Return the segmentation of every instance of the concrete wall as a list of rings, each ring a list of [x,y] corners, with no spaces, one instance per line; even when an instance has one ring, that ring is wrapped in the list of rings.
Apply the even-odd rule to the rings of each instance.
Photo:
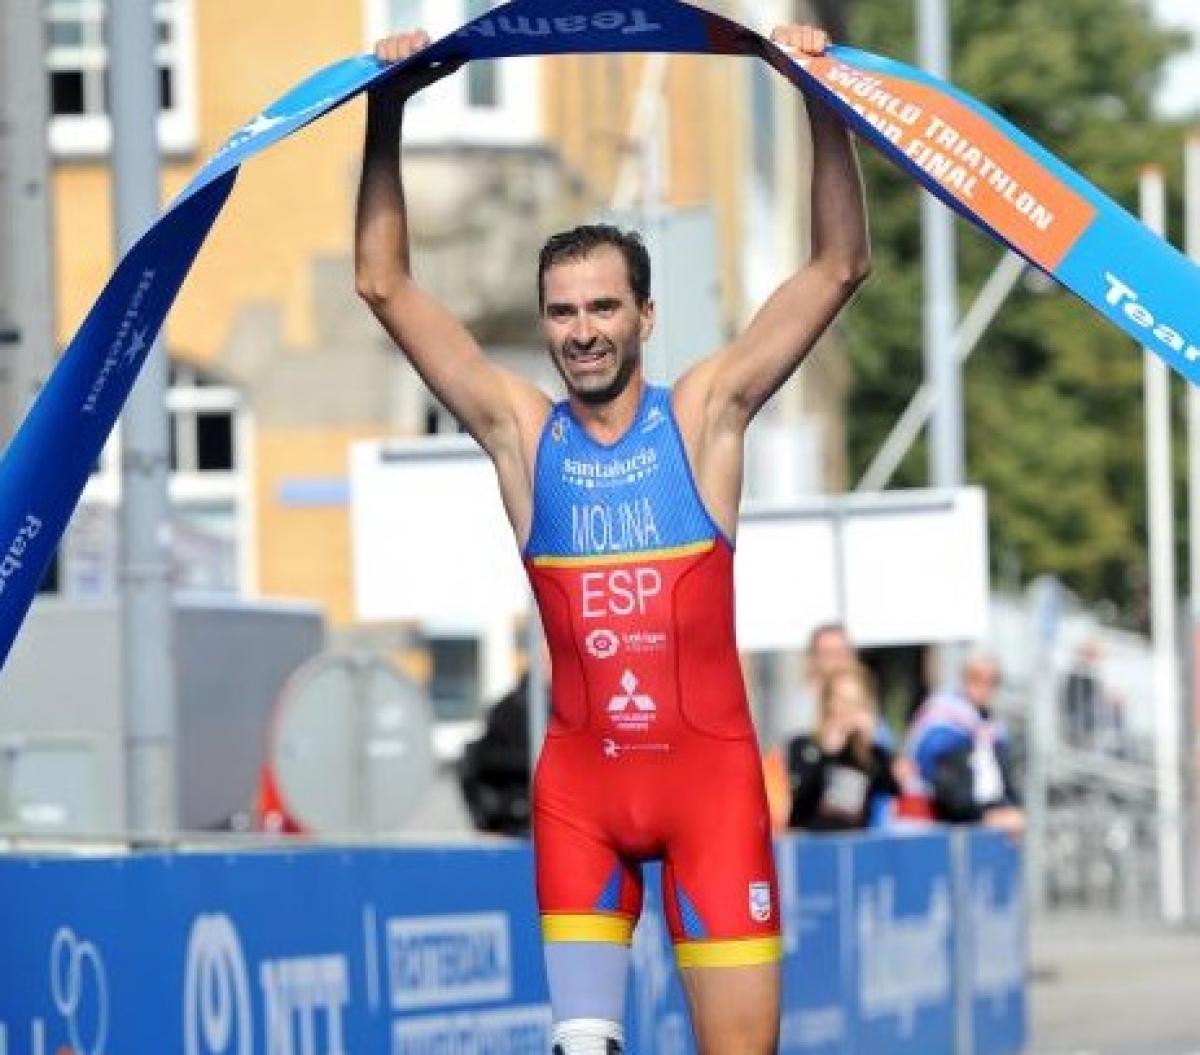
[[[35,605],[0,679],[0,827],[100,832],[120,831],[124,814],[124,743],[120,659],[120,612],[114,603],[80,604],[43,597]],[[176,641],[179,710],[177,735],[181,826],[191,830],[213,827],[253,803],[270,708],[289,673],[324,646],[324,625],[312,608],[297,606],[255,606],[182,600],[177,606]]]

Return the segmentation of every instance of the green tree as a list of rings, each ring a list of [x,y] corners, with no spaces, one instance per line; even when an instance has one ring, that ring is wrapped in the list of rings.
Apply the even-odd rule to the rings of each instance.
[[[1040,275],[1030,275],[1010,298],[964,370],[968,475],[988,488],[992,556],[1009,564],[1015,556],[1025,577],[1054,572],[1087,598],[1115,600],[1128,614],[1137,609],[1145,570],[1141,356],[1130,340],[1082,303]],[[1165,167],[1170,186],[1179,186],[1180,129],[1154,121],[1150,104],[1163,62],[1184,44],[1179,35],[1156,29],[1137,0],[950,0],[953,41],[952,81],[1021,128],[1131,211],[1136,211],[1138,170],[1149,161]],[[854,379],[849,410],[850,463],[860,474],[922,378],[919,203],[914,182],[869,150],[864,152],[875,262],[874,276],[845,317]],[[913,2],[856,0],[849,20],[852,43],[904,61],[914,61]],[[995,243],[962,221],[958,223],[959,308],[964,312],[1001,254]],[[893,483],[917,487],[927,481],[924,443],[907,456]]]

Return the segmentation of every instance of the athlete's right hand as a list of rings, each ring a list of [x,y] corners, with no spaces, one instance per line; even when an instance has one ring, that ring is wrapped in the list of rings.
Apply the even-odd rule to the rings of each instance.
[[[440,62],[434,65],[408,71],[377,81],[371,88],[372,93],[384,94],[403,100],[456,71],[463,63],[463,58]],[[391,64],[401,63],[429,46],[431,41],[427,32],[421,29],[391,34],[378,40],[374,48],[375,57],[382,63]]]
[[[419,28],[415,30],[395,33],[382,38],[377,41],[374,48],[375,57],[381,62],[391,64],[403,61],[429,45],[431,41],[429,35],[425,30]]]

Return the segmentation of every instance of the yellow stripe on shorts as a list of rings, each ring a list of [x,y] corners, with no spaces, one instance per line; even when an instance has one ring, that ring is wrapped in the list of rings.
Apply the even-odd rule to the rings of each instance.
[[[631,943],[634,926],[633,920],[626,916],[613,913],[551,913],[542,915],[541,924],[543,939],[548,942],[601,942],[627,945]]]
[[[676,958],[680,968],[722,966],[747,966],[779,962],[782,958],[782,941],[779,936],[763,938],[679,942],[675,946]]]

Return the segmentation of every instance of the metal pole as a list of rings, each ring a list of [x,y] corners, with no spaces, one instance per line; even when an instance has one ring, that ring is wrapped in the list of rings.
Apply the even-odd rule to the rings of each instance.
[[[935,403],[930,432],[929,475],[932,486],[949,488],[961,486],[964,478],[961,373],[953,345],[957,313],[956,298],[956,270],[953,219],[949,210],[927,192],[922,192],[921,204],[925,301],[924,308],[924,339],[926,374],[935,394]],[[949,74],[949,27],[945,0],[918,0],[918,45],[920,66],[936,76],[945,77]]]
[[[1160,899],[1162,915],[1169,922],[1179,922],[1183,915],[1183,863],[1181,773],[1179,711],[1179,678],[1176,626],[1169,369],[1155,354],[1143,350],[1144,375],[1151,621],[1154,660],[1155,732],[1157,783]],[[1141,214],[1148,228],[1160,234],[1165,230],[1165,191],[1162,169],[1147,165],[1140,173]]]
[[[935,393],[931,382],[925,381],[918,389],[893,427],[855,488],[859,492],[881,490],[888,484],[927,421],[935,405]],[[955,356],[959,364],[964,363],[972,353],[990,324],[1026,269],[1026,262],[1017,254],[1010,251],[1003,256],[963,319],[954,337]]]
[[[661,178],[660,173],[651,173],[653,144],[664,103],[663,98],[669,66],[669,55],[653,53],[643,56],[641,74],[626,137],[629,146],[620,165],[615,181],[610,204],[611,211],[620,212],[632,209],[636,203],[639,187],[645,200],[659,190],[655,181]]]
[[[126,749],[126,824],[131,832],[144,835],[174,831],[178,822],[177,771],[175,761],[175,673],[172,618],[170,510],[167,489],[169,472],[166,404],[167,364],[160,339],[152,348],[122,419],[122,646]],[[112,102],[114,190],[118,254],[123,254],[156,218],[160,205],[157,136],[158,93],[153,0],[124,0],[108,5],[109,70]]]
[[[1063,616],[1064,600],[1062,585],[1051,576],[1041,575],[1029,586],[1028,594],[1033,662],[1030,682],[1027,687],[1028,705],[1025,729],[1027,748],[1027,766],[1025,794],[1027,831],[1024,841],[1024,858],[1027,900],[1031,914],[1038,915],[1045,909],[1050,775],[1049,768],[1053,745],[1058,683],[1054,663],[1055,646]]]
[[[1200,915],[1200,862],[1196,859],[1200,848],[1200,805],[1196,793],[1196,776],[1200,769],[1198,737],[1200,730],[1200,596],[1200,386],[1187,385],[1189,603],[1188,627],[1191,637],[1191,678],[1188,688],[1191,718],[1186,731],[1189,810],[1190,825],[1187,832],[1188,852],[1184,859],[1190,863],[1189,916]],[[1188,135],[1185,148],[1185,248],[1193,260],[1200,261],[1200,130]]]
[[[925,374],[935,396],[929,435],[929,481],[933,487],[956,488],[964,481],[963,406],[961,370],[953,345],[957,314],[956,291],[956,267],[953,218],[950,211],[925,190],[921,193],[924,299],[923,317]],[[933,75],[944,78],[949,74],[950,34],[946,0],[917,0],[917,39],[920,65]],[[938,646],[938,680],[944,685],[956,682],[965,650],[962,643]]]
[[[45,32],[42,5],[33,3],[0,4],[0,449],[9,440],[48,374],[55,358],[50,161],[46,130],[49,111]]]

